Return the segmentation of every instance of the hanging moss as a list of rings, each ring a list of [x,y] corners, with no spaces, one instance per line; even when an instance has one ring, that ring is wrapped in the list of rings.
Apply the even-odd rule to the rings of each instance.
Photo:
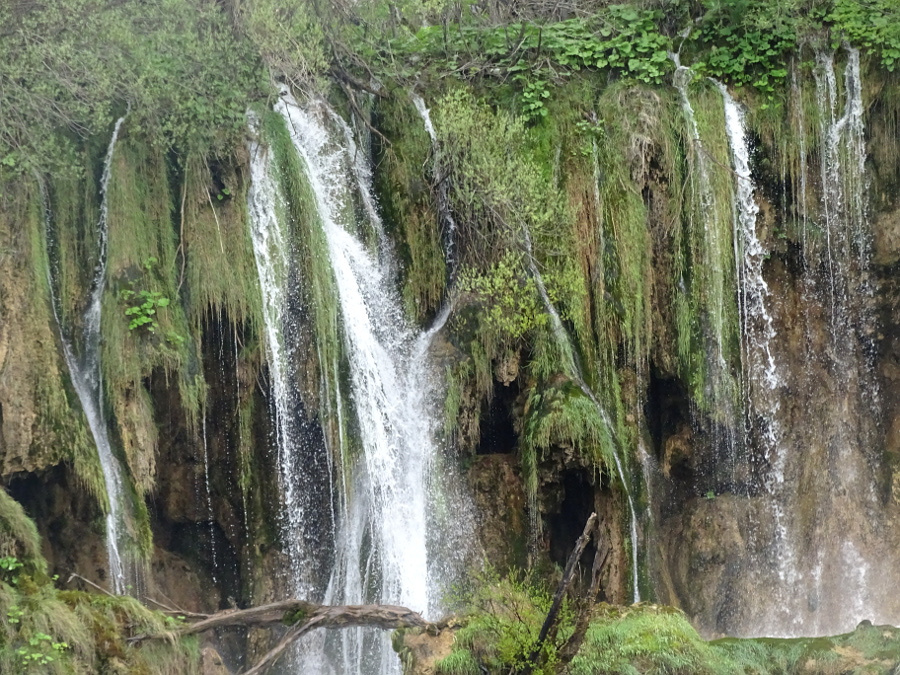
[[[181,193],[175,196],[179,208],[175,216],[179,238],[174,264],[179,284],[187,295],[186,307],[190,323],[196,335],[208,313],[225,314],[235,323],[243,322],[251,326],[262,326],[262,320],[257,271],[254,258],[245,200],[247,184],[242,167],[247,161],[245,149],[241,148],[234,156],[208,161],[204,158],[195,156],[187,160],[182,178]]]
[[[676,320],[682,376],[689,385],[693,401],[699,410],[710,414],[725,424],[733,424],[729,411],[737,410],[739,389],[734,373],[739,363],[739,324],[736,301],[735,263],[732,242],[732,199],[733,179],[725,131],[721,94],[704,81],[690,90],[690,95],[700,139],[699,147],[692,139],[692,132],[684,120],[682,140],[685,167],[681,173],[689,178],[681,225],[682,259],[677,266],[673,286],[676,294]]]
[[[105,490],[97,458],[75,395],[68,386],[67,368],[63,359],[50,294],[45,214],[40,189],[34,181],[24,179],[9,184],[0,198],[0,259],[5,273],[0,281],[0,315],[6,328],[0,340],[0,369],[4,374],[4,386],[0,395],[0,407],[3,411],[5,424],[2,430],[4,447],[3,468],[5,472],[40,470],[63,461],[71,462],[80,481],[104,505]]]
[[[156,471],[157,429],[152,400],[143,380],[155,371],[178,381],[187,420],[195,420],[204,395],[195,349],[182,305],[178,301],[178,289],[175,273],[175,248],[165,163],[163,158],[140,141],[125,135],[116,146],[108,192],[108,243],[107,284],[102,307],[102,367],[107,386],[107,400],[117,424],[121,445],[137,491],[141,496],[153,489]],[[151,322],[142,326],[135,325],[129,308],[154,293],[167,301],[152,308]]]
[[[436,184],[443,177],[432,175],[431,168],[433,160],[431,142],[421,119],[409,98],[401,92],[377,103],[376,114],[380,129],[390,141],[390,145],[381,146],[381,158],[376,164],[376,185],[386,224],[394,237],[401,260],[401,287],[407,314],[421,322],[437,311],[444,294],[447,271],[438,218],[435,192]]]

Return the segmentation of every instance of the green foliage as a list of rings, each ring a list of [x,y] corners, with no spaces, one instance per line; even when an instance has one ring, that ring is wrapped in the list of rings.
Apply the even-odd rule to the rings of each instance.
[[[460,296],[477,307],[478,330],[494,337],[497,341],[510,344],[523,339],[534,328],[547,325],[547,317],[539,300],[534,280],[524,268],[520,257],[509,251],[485,272],[480,273],[471,268],[464,269],[459,275],[456,291]],[[458,322],[465,322],[470,315],[463,311],[459,316]]]
[[[40,538],[33,521],[27,516],[19,503],[9,496],[5,490],[0,487],[0,557],[0,577],[7,580],[14,578],[23,572],[40,575],[46,573],[46,564],[41,553]]]
[[[8,576],[13,576],[10,574],[24,566],[15,556],[5,556],[0,559],[0,574],[4,574]]]
[[[197,0],[128,0],[112,3],[89,0],[61,0],[51,3],[5,3],[0,10],[0,24],[7,28],[0,43],[0,106],[5,111],[0,124],[0,164],[18,171],[41,168],[78,170],[77,139],[100,133],[129,105],[134,129],[144,129],[163,146],[206,151],[234,142],[244,128],[243,113],[260,80],[259,63],[246,40],[239,40],[229,17],[218,4]]]
[[[641,673],[676,675],[722,675],[739,672],[730,660],[702,640],[681,612],[671,608],[642,607],[622,608],[600,605],[587,632],[582,648],[571,664],[570,672],[574,675],[637,675]]]
[[[129,331],[145,325],[150,332],[155,332],[158,326],[155,316],[157,309],[167,307],[171,301],[159,291],[149,291],[145,290],[133,291],[129,289],[125,289],[120,292],[120,297],[129,305],[124,312],[126,316],[132,317],[129,323]]]
[[[441,675],[479,675],[483,672],[479,663],[470,650],[463,648],[456,648],[450,654],[439,661],[435,665],[435,672]]]
[[[525,409],[525,422],[523,434],[523,443],[537,450],[549,448],[553,446],[574,447],[584,456],[591,458],[597,467],[612,466],[615,449],[607,421],[602,418],[597,406],[574,381],[560,378],[540,390],[536,388],[530,392]]]
[[[320,77],[327,70],[328,59],[324,28],[312,4],[305,0],[253,0],[238,4],[239,17],[243,28],[268,66],[277,73],[285,74],[296,82],[309,84]]]
[[[825,20],[832,26],[832,42],[835,46],[841,41],[845,40],[853,46],[861,48],[879,56],[882,67],[892,73],[900,63],[900,5],[894,0],[834,0]]]
[[[41,632],[36,632],[20,647],[15,652],[21,668],[26,671],[32,666],[47,666],[57,660],[69,646],[66,642],[57,642],[48,634]]]
[[[4,554],[0,559],[0,673],[56,675],[107,672],[106,666],[116,659],[122,672],[168,675],[195,674],[199,671],[199,657],[194,640],[137,648],[126,643],[126,638],[137,633],[159,633],[166,627],[166,618],[145,608],[132,598],[93,595],[74,591],[59,591],[53,585],[57,578],[46,576],[46,562],[40,555],[40,545],[34,524],[26,517],[17,503],[0,489],[0,553]],[[18,556],[6,553],[19,550]]]
[[[126,305],[125,316],[130,317],[128,328],[132,331],[144,326],[149,332],[154,333],[159,327],[156,315],[158,310],[168,307],[171,301],[160,291],[152,291],[144,289],[136,289],[137,280],[128,281],[129,288],[122,289],[119,293],[120,298]],[[156,258],[151,256],[145,260],[143,266],[146,271],[151,271],[158,262]],[[180,343],[184,339],[171,331],[167,337],[172,341]]]
[[[708,642],[702,640],[680,609],[643,603],[624,608],[603,603],[593,607],[586,636],[578,653],[563,672],[579,675],[788,675],[812,672],[888,672],[896,662],[900,630],[885,626],[861,626],[852,633],[831,638],[780,639],[727,639]],[[546,588],[527,577],[517,576],[501,579],[489,572],[475,581],[475,588],[462,597],[462,614],[451,653],[434,665],[437,673],[444,675],[507,675],[528,665],[534,640],[549,607],[550,596]],[[551,674],[558,671],[558,650],[575,626],[572,611],[565,607],[557,634],[550,637],[542,666],[533,672]]]
[[[551,229],[560,218],[561,200],[550,188],[547,178],[529,151],[524,119],[492,108],[463,89],[456,89],[443,96],[435,106],[434,119],[450,200],[457,222],[457,243],[460,263],[484,270],[510,251],[522,251],[525,229],[536,237],[540,232]]]
[[[282,619],[282,623],[287,626],[291,626],[305,622],[309,615],[309,611],[305,608],[302,607],[293,611],[289,611],[285,613]]]
[[[379,201],[387,227],[394,236],[398,253],[402,260],[400,272],[404,299],[409,315],[420,321],[432,316],[442,302],[448,277],[434,191],[442,177],[434,174],[434,160],[441,161],[439,148],[435,158],[430,139],[406,91],[378,102],[375,112],[379,121],[379,130],[390,139],[390,145],[381,146],[382,155],[377,162],[379,169],[375,175]]]
[[[537,667],[532,672],[538,675],[554,673],[558,649],[571,633],[574,618],[566,602],[560,613],[559,629],[547,638],[537,659],[531,658],[536,640],[552,603],[552,596],[546,585],[527,575],[515,574],[502,578],[489,571],[475,579],[475,587],[458,599],[464,608],[463,625],[457,632],[453,652],[435,665],[437,672],[466,674],[482,672],[499,673],[516,672],[527,666]]]
[[[694,69],[736,86],[751,86],[770,97],[784,84],[788,73],[786,66],[788,54],[798,47],[798,16],[786,10],[792,3],[755,2],[747,0],[710,0],[700,26],[698,38],[704,49],[700,56],[701,61],[693,64]]]

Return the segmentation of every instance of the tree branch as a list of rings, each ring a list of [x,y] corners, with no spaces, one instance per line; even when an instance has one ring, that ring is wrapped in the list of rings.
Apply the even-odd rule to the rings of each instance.
[[[575,546],[568,559],[565,570],[554,597],[553,602],[536,641],[533,646],[528,665],[522,671],[523,675],[529,675],[538,663],[541,648],[551,630],[556,624],[563,599],[574,577],[577,566],[583,552],[590,540],[597,518],[597,513],[592,513],[585,524],[582,535],[577,539]]]
[[[419,614],[405,607],[389,605],[351,605],[337,606],[321,605],[293,599],[246,609],[220,611],[194,623],[183,626],[175,631],[150,635],[141,635],[130,638],[128,642],[139,643],[147,640],[164,639],[199,634],[213,629],[225,627],[270,627],[281,625],[335,628],[359,627],[363,626],[387,629],[414,627],[425,629],[435,627]]]

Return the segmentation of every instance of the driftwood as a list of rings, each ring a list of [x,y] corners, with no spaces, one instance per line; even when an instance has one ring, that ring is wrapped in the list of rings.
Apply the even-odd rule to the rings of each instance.
[[[559,612],[566,593],[574,578],[578,563],[585,549],[591,538],[597,519],[597,513],[592,513],[585,524],[583,532],[576,542],[575,546],[568,559],[566,566],[547,616],[542,626],[537,639],[532,648],[529,663],[522,672],[526,675],[531,672],[538,663],[540,652],[544,642],[552,630],[556,628]]]
[[[293,599],[246,609],[224,610],[207,616],[197,621],[163,633],[137,636],[128,639],[134,644],[149,640],[165,640],[203,633],[210,630],[229,627],[262,628],[288,625],[289,629],[277,644],[251,668],[243,675],[259,675],[269,669],[294,641],[312,629],[323,628],[375,627],[385,629],[410,628],[437,629],[436,625],[426,621],[420,614],[404,607],[389,605],[357,605],[329,606]]]
[[[600,591],[602,569],[611,551],[609,544],[595,535],[597,547],[592,567],[592,579],[591,586],[584,601],[585,606],[578,615],[573,633],[559,651],[559,661],[557,665],[558,673],[571,661],[578,652],[584,640],[592,615],[591,609],[597,601]]]

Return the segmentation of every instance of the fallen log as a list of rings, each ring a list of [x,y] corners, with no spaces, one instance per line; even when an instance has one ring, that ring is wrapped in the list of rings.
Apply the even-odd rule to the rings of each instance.
[[[387,630],[401,628],[419,628],[436,630],[439,626],[426,621],[420,614],[404,607],[389,605],[343,605],[339,606],[321,605],[296,599],[292,599],[245,609],[231,609],[218,612],[196,621],[162,633],[134,636],[128,640],[134,645],[149,640],[168,640],[203,633],[210,630],[229,627],[258,628],[288,626],[288,630],[275,647],[250,669],[243,675],[260,675],[272,665],[295,640],[314,628],[330,628],[373,627]]]

